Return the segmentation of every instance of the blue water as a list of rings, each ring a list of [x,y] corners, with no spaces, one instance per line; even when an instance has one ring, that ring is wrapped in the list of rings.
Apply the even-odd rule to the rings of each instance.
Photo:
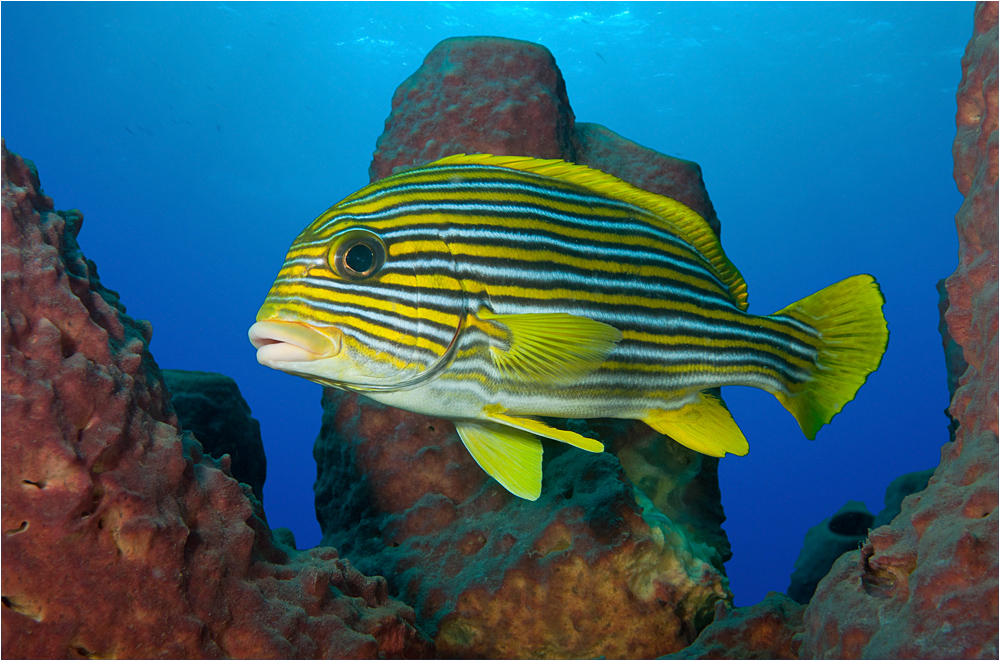
[[[872,272],[882,284],[891,336],[884,362],[853,402],[811,443],[770,394],[730,387],[723,394],[750,443],[750,455],[721,461],[720,480],[734,555],[727,567],[738,606],[756,603],[770,590],[785,590],[806,530],[852,498],[880,511],[885,485],[902,473],[936,466],[948,434],[943,410],[948,403],[934,283],[955,269],[957,244],[953,218],[962,200],[952,180],[955,97],[962,53],[972,30],[973,3],[528,4],[2,3],[2,132],[10,149],[36,161],[44,188],[59,208],[78,207],[86,214],[80,241],[107,286],[119,291],[131,315],[153,321],[153,354],[162,367],[219,371],[235,378],[261,424],[269,464],[265,500],[270,525],[291,527],[302,549],[320,541],[310,489],[316,473],[311,451],[320,423],[320,386],[258,366],[245,334],[293,238],[316,214],[368,182],[368,166],[396,86],[415,71],[430,48],[446,37],[487,34],[535,41],[548,47],[558,59],[577,120],[600,123],[643,145],[699,163],[723,228],[723,244],[749,284],[751,311],[768,313],[853,273]]]

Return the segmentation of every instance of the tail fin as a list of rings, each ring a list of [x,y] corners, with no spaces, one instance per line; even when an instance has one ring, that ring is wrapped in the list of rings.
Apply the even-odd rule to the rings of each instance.
[[[854,397],[869,375],[879,366],[888,341],[888,328],[881,309],[885,300],[874,277],[865,274],[847,278],[778,311],[772,317],[786,317],[801,322],[818,331],[820,338],[819,351],[813,376],[791,392],[775,394],[783,405],[798,421],[803,432],[809,439],[814,439],[818,429],[828,422]]]

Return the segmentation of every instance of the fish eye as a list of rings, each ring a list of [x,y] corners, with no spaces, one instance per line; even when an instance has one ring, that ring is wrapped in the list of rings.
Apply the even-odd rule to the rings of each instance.
[[[344,258],[344,262],[347,269],[354,273],[363,274],[368,272],[373,266],[375,262],[375,255],[373,250],[370,245],[359,242],[347,249]]]
[[[386,252],[385,247],[381,239],[373,233],[366,230],[351,230],[335,240],[330,252],[330,262],[336,272],[342,277],[352,280],[359,280],[368,278],[374,275],[384,264]]]

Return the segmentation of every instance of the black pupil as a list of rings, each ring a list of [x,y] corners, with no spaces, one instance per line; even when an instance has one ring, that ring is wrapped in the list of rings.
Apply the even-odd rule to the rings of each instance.
[[[344,262],[348,269],[357,273],[365,273],[373,267],[375,260],[375,256],[373,250],[362,242],[349,248],[344,257]]]

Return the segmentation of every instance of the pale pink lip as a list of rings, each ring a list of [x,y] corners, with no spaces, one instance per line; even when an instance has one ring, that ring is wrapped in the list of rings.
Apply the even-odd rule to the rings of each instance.
[[[266,365],[277,362],[287,362],[310,361],[335,355],[341,351],[340,333],[334,329],[328,329],[329,333],[322,333],[315,329],[298,322],[264,321],[253,324],[248,331],[250,341],[257,350],[257,358],[259,363]]]

